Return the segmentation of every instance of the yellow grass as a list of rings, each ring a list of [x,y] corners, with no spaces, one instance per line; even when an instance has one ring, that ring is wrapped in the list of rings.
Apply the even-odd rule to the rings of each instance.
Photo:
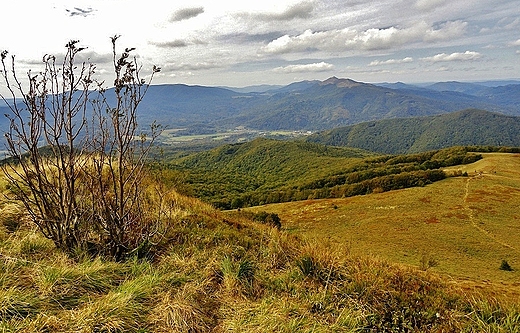
[[[195,199],[157,188],[149,198],[150,204],[163,205],[166,212],[158,215],[170,227],[153,260],[133,258],[123,262],[116,262],[85,254],[72,257],[58,250],[29,223],[13,231],[0,224],[0,332],[342,332],[404,332],[408,326],[420,332],[514,332],[520,325],[519,297],[506,299],[498,294],[506,287],[514,286],[518,273],[497,270],[504,255],[515,269],[518,264],[515,237],[499,227],[505,225],[514,227],[513,215],[518,197],[516,179],[508,173],[518,166],[513,164],[503,171],[497,169],[477,177],[455,178],[427,187],[346,199],[301,202],[259,208],[280,212],[285,231],[251,221],[246,214],[221,212]],[[430,267],[436,260],[439,264],[431,269],[457,277],[457,285],[430,272],[421,272],[410,265]],[[494,206],[495,214],[484,211],[481,205],[495,205],[495,201],[484,202],[477,200],[486,190],[499,200],[502,210]],[[494,295],[487,290],[479,291],[473,281],[483,279],[493,286]],[[5,204],[3,212],[17,217],[19,210]],[[387,258],[402,264],[394,265],[380,258]],[[377,256],[359,256],[360,253],[371,253]]]
[[[315,200],[278,204],[252,208],[258,211],[263,210],[279,214],[284,228],[292,232],[316,239],[347,245],[354,254],[372,254],[391,261],[431,269],[459,280],[477,281],[481,284],[504,284],[519,290],[520,266],[520,212],[518,208],[520,201],[520,154],[484,154],[483,159],[473,164],[451,168],[447,171],[460,170],[468,173],[468,177],[450,178],[422,188],[414,188],[342,199]],[[507,261],[516,271],[510,272],[499,270],[502,259]]]

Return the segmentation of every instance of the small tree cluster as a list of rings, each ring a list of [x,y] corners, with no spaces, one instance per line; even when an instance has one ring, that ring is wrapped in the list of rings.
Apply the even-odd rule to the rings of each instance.
[[[513,269],[508,262],[509,261],[504,260],[503,259],[499,268],[500,270],[509,271],[513,271]]]
[[[117,35],[112,38],[115,80],[113,90],[103,88],[104,83],[95,79],[96,65],[85,62],[78,64],[78,54],[85,49],[74,40],[67,43],[64,59],[58,62],[55,56],[47,55],[43,58],[43,70],[36,74],[28,72],[26,89],[18,77],[13,56],[9,61],[6,50],[1,53],[2,75],[10,96],[0,96],[12,111],[7,116],[11,124],[5,136],[10,162],[3,165],[2,169],[8,180],[11,191],[24,205],[32,220],[46,237],[52,240],[57,247],[71,253],[78,248],[94,248],[97,253],[108,255],[117,260],[121,260],[150,242],[152,237],[158,233],[158,222],[147,219],[142,208],[145,192],[143,187],[145,158],[160,130],[155,124],[145,133],[139,132],[136,115],[137,107],[142,100],[154,75],[159,69],[154,67],[148,82],[140,77],[140,67],[131,53],[134,49],[126,49],[119,55],[116,50]],[[113,91],[114,96],[109,96],[109,91]]]
[[[268,213],[264,211],[263,211],[256,213],[253,218],[254,221],[260,222],[260,223],[269,225],[278,229],[281,229],[281,220],[277,213]]]

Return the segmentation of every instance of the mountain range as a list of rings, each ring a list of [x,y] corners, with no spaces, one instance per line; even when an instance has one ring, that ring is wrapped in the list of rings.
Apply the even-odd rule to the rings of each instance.
[[[187,132],[200,133],[202,129],[207,132],[217,132],[238,127],[261,130],[319,131],[380,120],[436,116],[466,109],[478,109],[510,116],[520,116],[520,83],[497,86],[481,83],[442,82],[424,86],[415,86],[402,83],[382,84],[377,85],[333,77],[323,81],[307,81],[297,82],[284,86],[261,86],[237,89],[176,84],[151,86],[147,94],[140,105],[138,122],[143,126],[155,121],[171,129],[183,128]],[[6,118],[0,117],[0,130],[7,130],[8,123]],[[0,112],[4,114],[10,111],[4,106],[0,104]]]
[[[296,82],[283,87],[258,87],[261,91],[239,92],[224,88],[180,85],[160,85],[151,87],[141,105],[141,122],[147,123],[154,120],[170,128],[189,127],[197,128],[202,126],[212,128],[216,131],[223,129],[232,129],[239,126],[260,130],[321,130],[383,119],[402,118],[437,115],[472,108],[509,115],[520,116],[520,83],[502,86],[490,87],[481,84],[454,82],[438,83],[424,87],[405,85],[399,88],[382,86],[333,77],[323,81],[308,81]]]

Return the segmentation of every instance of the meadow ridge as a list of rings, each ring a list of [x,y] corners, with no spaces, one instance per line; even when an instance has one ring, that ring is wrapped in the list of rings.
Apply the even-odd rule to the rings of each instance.
[[[520,198],[520,154],[485,153],[482,160],[466,165],[447,168],[446,172],[461,171],[468,176],[453,177],[425,186],[347,198],[300,201],[252,208],[257,211],[265,210],[279,215],[285,229],[292,233],[316,239],[327,239],[336,243],[348,244],[350,251],[359,254],[370,254],[394,262],[426,268],[459,279],[466,279],[477,282],[505,284],[519,289],[520,241],[520,214],[517,209]],[[499,269],[502,260],[506,260],[516,270],[504,271]]]
[[[102,256],[92,256],[85,248],[68,254],[58,249],[28,220],[23,208],[12,201],[1,201],[0,250],[0,332],[7,332],[368,332],[516,332],[520,326],[517,237],[518,221],[515,204],[519,197],[518,154],[485,154],[484,160],[462,167],[469,177],[452,177],[427,186],[341,199],[311,200],[251,208],[276,213],[282,218],[282,229],[254,221],[248,209],[222,212],[197,199],[184,196],[163,187],[158,179],[148,185],[155,195],[149,197],[149,207],[162,207],[159,219],[169,225],[163,237],[145,257],[134,256],[118,262]],[[513,271],[499,270],[501,259],[511,263]]]

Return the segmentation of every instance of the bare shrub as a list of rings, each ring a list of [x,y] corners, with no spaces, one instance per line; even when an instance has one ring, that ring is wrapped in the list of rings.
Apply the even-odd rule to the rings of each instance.
[[[159,69],[154,66],[148,82],[140,77],[141,67],[130,53],[135,49],[127,48],[119,55],[116,50],[117,35],[112,39],[115,80],[113,90],[103,88],[103,82],[98,82],[94,77],[96,65],[84,62],[77,65],[77,55],[84,49],[74,40],[67,43],[65,57],[59,64],[54,56],[46,55],[43,59],[44,70],[36,74],[27,72],[27,89],[18,78],[13,55],[9,66],[6,50],[1,53],[2,75],[11,97],[1,97],[10,107],[10,129],[5,135],[10,162],[2,166],[14,198],[23,203],[32,220],[46,237],[52,240],[57,247],[71,253],[78,248],[94,248],[99,253],[108,255],[117,260],[123,259],[149,243],[158,230],[154,226],[154,221],[146,220],[141,205],[142,200],[145,159],[153,142],[161,130],[153,124],[146,134],[139,131],[136,115],[138,105],[145,95],[153,76]],[[114,97],[108,95],[113,91]]]

